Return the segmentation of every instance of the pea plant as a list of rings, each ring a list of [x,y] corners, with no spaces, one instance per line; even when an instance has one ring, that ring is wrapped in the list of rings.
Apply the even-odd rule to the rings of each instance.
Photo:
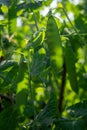
[[[0,129],[3,130],[78,130],[86,130],[87,128],[87,79],[87,57],[86,59],[87,51],[87,44],[86,46],[87,38],[87,21],[86,23],[87,12],[86,8],[82,8],[87,2],[78,3],[77,8],[74,3],[70,3],[68,0],[56,3],[57,6],[55,8],[51,6],[53,2],[52,0],[46,1],[40,1],[30,0],[32,1],[24,0],[26,1],[16,0],[12,1],[0,0],[0,63]],[[46,7],[50,11],[44,16],[42,12]],[[72,19],[68,16],[69,12],[73,12],[74,18]],[[60,18],[58,18],[58,14],[60,14]]]

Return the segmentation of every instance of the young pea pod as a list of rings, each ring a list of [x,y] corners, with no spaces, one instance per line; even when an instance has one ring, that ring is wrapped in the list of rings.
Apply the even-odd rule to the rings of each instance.
[[[48,46],[49,53],[50,57],[50,64],[52,69],[56,72],[60,71],[59,70],[62,66],[63,61],[62,54],[62,48],[60,36],[59,31],[55,18],[53,16],[49,16],[47,23],[46,34],[46,42]]]
[[[75,92],[78,92],[78,88],[77,77],[75,65],[75,56],[73,50],[72,50],[70,42],[68,42],[70,41],[66,42],[65,49],[65,61],[67,72],[68,74],[71,87]]]

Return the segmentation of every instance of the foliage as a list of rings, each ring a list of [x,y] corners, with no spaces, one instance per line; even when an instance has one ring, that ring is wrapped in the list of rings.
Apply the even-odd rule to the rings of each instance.
[[[3,130],[60,130],[86,130],[87,128],[87,79],[87,31],[87,24],[86,20],[87,14],[87,4],[86,0],[84,2],[80,2],[76,5],[71,1],[67,0],[60,3],[56,1],[48,0],[37,0],[39,1],[31,0],[32,1],[24,0],[0,0],[0,129]],[[51,4],[56,2],[56,6],[54,8]],[[48,9],[48,13],[44,15],[45,9]]]

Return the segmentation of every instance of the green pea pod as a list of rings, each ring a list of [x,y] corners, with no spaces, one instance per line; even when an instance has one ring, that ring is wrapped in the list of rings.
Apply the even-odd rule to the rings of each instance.
[[[66,42],[65,49],[65,60],[67,72],[68,74],[71,87],[75,92],[78,92],[78,88],[77,77],[75,65],[75,56],[70,44],[69,42],[70,41]]]
[[[56,71],[54,72],[58,72],[59,70],[62,66],[63,61],[62,54],[62,46],[60,36],[59,31],[55,18],[53,16],[49,16],[47,23],[46,34],[46,43],[47,43],[50,56],[50,64],[52,69]]]

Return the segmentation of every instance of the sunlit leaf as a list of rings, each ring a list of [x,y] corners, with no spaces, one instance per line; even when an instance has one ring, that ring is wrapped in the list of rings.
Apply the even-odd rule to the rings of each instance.
[[[3,5],[2,6],[1,8],[2,12],[7,13],[8,13],[8,9],[7,6]]]

